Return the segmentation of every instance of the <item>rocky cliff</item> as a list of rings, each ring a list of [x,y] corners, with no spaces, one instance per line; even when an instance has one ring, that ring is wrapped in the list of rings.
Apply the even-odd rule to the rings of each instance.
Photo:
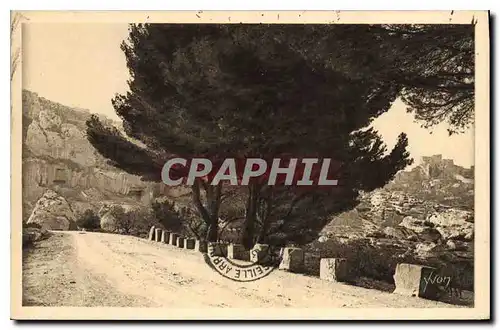
[[[370,250],[371,259],[382,258],[378,264],[385,263],[394,269],[396,262],[408,262],[419,263],[441,267],[459,267],[457,278],[466,278],[467,283],[460,286],[470,288],[472,282],[474,250],[474,193],[473,168],[468,169],[455,165],[452,160],[443,159],[440,155],[423,158],[421,164],[409,171],[402,171],[397,174],[394,180],[381,189],[361,195],[359,204],[355,209],[336,216],[323,230],[318,241],[311,245],[311,249],[319,253],[326,253],[341,250],[345,247]],[[391,276],[389,272],[381,275],[385,280]],[[372,271],[377,275],[378,270],[368,265]]]
[[[86,139],[86,121],[90,116],[90,111],[83,109],[71,108],[49,100],[39,96],[35,93],[24,90],[23,96],[23,220],[27,220],[33,209],[37,200],[49,189],[64,197],[77,212],[90,207],[98,209],[103,203],[141,204],[146,203],[161,189],[161,185],[142,182],[139,177],[128,174],[108,165],[103,157],[99,155]],[[102,116],[103,121],[109,124],[119,125]]]

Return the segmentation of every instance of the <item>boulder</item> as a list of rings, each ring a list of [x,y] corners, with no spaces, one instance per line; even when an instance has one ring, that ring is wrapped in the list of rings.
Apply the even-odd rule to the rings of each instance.
[[[249,251],[247,251],[243,245],[239,244],[229,244],[227,250],[227,257],[230,259],[245,260],[249,260]]]
[[[446,242],[446,246],[449,250],[458,251],[468,251],[471,247],[471,243],[457,240],[449,240]]]
[[[420,265],[408,264],[403,263],[397,265],[394,277],[396,287],[394,293],[410,296],[420,297],[434,300],[438,299],[443,289],[441,288],[448,286],[450,282],[449,277],[440,276],[437,272],[435,268]]]
[[[282,255],[280,264],[278,269],[293,272],[302,272],[304,265],[304,251],[299,248],[290,248],[288,247],[283,249],[281,255]]]
[[[328,237],[323,235],[319,237],[318,240],[319,243],[324,243],[328,241]]]
[[[37,224],[42,230],[76,230],[76,218],[70,205],[64,197],[51,190],[47,190],[38,200],[26,224]]]
[[[152,226],[149,231],[148,238],[148,240],[155,240],[155,226]]]
[[[190,238],[185,238],[184,241],[184,248],[189,249],[194,249],[195,245],[195,241],[197,240]]]
[[[342,258],[322,258],[320,262],[320,277],[321,279],[333,282],[343,282],[347,280],[349,274],[347,264],[347,260]]]

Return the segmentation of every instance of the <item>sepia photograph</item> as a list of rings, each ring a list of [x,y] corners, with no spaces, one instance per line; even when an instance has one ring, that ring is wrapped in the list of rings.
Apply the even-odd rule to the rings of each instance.
[[[484,319],[490,318],[489,89],[489,17],[487,11],[448,11],[430,12],[63,12],[11,11],[11,50],[12,122],[11,317],[15,319]]]

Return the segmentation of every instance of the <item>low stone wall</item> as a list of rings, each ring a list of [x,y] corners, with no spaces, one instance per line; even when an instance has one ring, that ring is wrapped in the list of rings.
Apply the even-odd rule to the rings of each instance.
[[[352,283],[359,275],[351,270],[357,265],[351,265],[347,258],[321,258],[319,254],[305,253],[303,249],[294,247],[283,247],[280,252],[279,270],[316,276],[323,280],[333,282],[347,282]],[[269,262],[271,249],[268,244],[257,244],[249,251],[240,244],[229,244],[218,242],[208,242],[191,238],[185,238],[176,233],[169,232],[153,226],[149,231],[148,240],[171,244],[180,248],[192,249],[202,253],[208,253],[212,256],[219,256],[239,260],[246,260],[263,265]],[[445,275],[433,267],[403,263],[397,265],[394,275],[395,288],[394,293],[403,295],[412,296],[435,300],[440,300],[444,293],[453,288],[453,282],[458,280]]]

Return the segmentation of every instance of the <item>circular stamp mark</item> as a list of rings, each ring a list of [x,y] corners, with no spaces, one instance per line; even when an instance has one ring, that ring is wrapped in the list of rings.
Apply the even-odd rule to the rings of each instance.
[[[239,282],[249,282],[261,279],[272,273],[280,264],[282,256],[282,252],[270,247],[264,251],[260,251],[260,259],[258,262],[230,259],[218,252],[219,246],[209,246],[207,252],[204,256],[205,262],[215,271],[224,277]],[[255,258],[249,258],[251,259],[257,259],[259,252],[252,250],[248,253]]]

